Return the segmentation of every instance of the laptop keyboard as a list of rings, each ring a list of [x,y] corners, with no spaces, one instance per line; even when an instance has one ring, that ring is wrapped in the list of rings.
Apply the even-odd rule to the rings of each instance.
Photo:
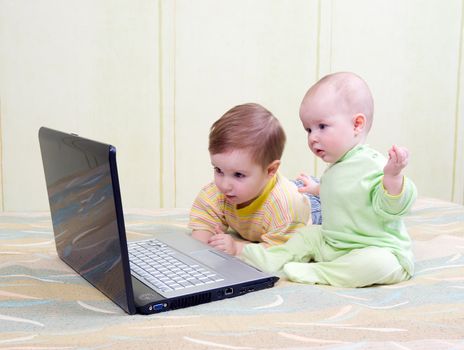
[[[128,243],[130,266],[131,264],[131,270],[154,286],[162,292],[175,291],[217,282],[224,280],[220,275],[197,264],[188,265],[175,257],[176,252],[165,244],[155,239],[145,241]]]

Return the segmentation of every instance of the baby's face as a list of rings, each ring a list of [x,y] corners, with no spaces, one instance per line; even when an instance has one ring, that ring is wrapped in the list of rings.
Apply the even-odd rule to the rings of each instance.
[[[316,93],[312,95],[306,96],[300,109],[300,118],[304,127],[307,132],[308,141],[308,145],[311,151],[317,156],[328,163],[336,163],[343,155],[360,142],[359,132],[356,129],[354,121],[355,116],[350,114],[343,106],[337,104],[333,98],[327,97],[320,93]]]
[[[249,204],[261,194],[271,176],[269,176],[267,170],[253,160],[249,152],[245,150],[235,150],[233,151],[210,155],[211,161],[214,168],[214,180],[217,187],[225,196],[226,200],[232,204],[236,204],[239,208],[244,207]]]

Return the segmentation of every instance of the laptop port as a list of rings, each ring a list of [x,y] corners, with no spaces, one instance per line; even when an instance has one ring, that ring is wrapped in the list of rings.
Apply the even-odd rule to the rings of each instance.
[[[156,311],[160,311],[164,309],[165,305],[166,304],[157,304],[153,305],[153,310]]]
[[[224,291],[224,295],[232,295],[233,293],[233,288],[229,287],[230,288],[226,288]]]

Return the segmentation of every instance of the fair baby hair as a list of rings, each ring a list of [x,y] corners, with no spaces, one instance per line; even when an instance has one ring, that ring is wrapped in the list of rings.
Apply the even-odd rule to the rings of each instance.
[[[333,97],[340,106],[348,111],[350,115],[363,114],[366,119],[366,123],[365,134],[369,131],[372,125],[374,109],[374,104],[372,95],[368,85],[362,78],[355,74],[350,72],[337,72],[325,76],[310,88],[303,99],[302,108],[307,98],[311,95],[324,89],[330,89],[333,93]]]
[[[224,153],[238,149],[249,151],[253,160],[264,168],[274,161],[281,159],[285,144],[286,138],[285,133],[278,119],[272,115],[272,113],[262,106],[256,103],[248,103],[233,107],[228,111],[211,126],[209,137],[209,149],[210,154],[215,154]]]

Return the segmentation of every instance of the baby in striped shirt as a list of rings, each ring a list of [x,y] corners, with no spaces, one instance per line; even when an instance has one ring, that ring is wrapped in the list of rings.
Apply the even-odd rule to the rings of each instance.
[[[204,242],[217,249],[232,255],[240,254],[245,244],[256,243],[266,247],[285,243],[295,231],[311,222],[311,203],[308,197],[298,191],[297,186],[278,172],[286,139],[284,131],[279,121],[263,106],[253,103],[234,106],[212,125],[209,136],[209,152],[214,171],[214,181],[205,186],[198,195],[191,208],[189,225],[193,237]],[[226,233],[230,228],[236,235]]]

